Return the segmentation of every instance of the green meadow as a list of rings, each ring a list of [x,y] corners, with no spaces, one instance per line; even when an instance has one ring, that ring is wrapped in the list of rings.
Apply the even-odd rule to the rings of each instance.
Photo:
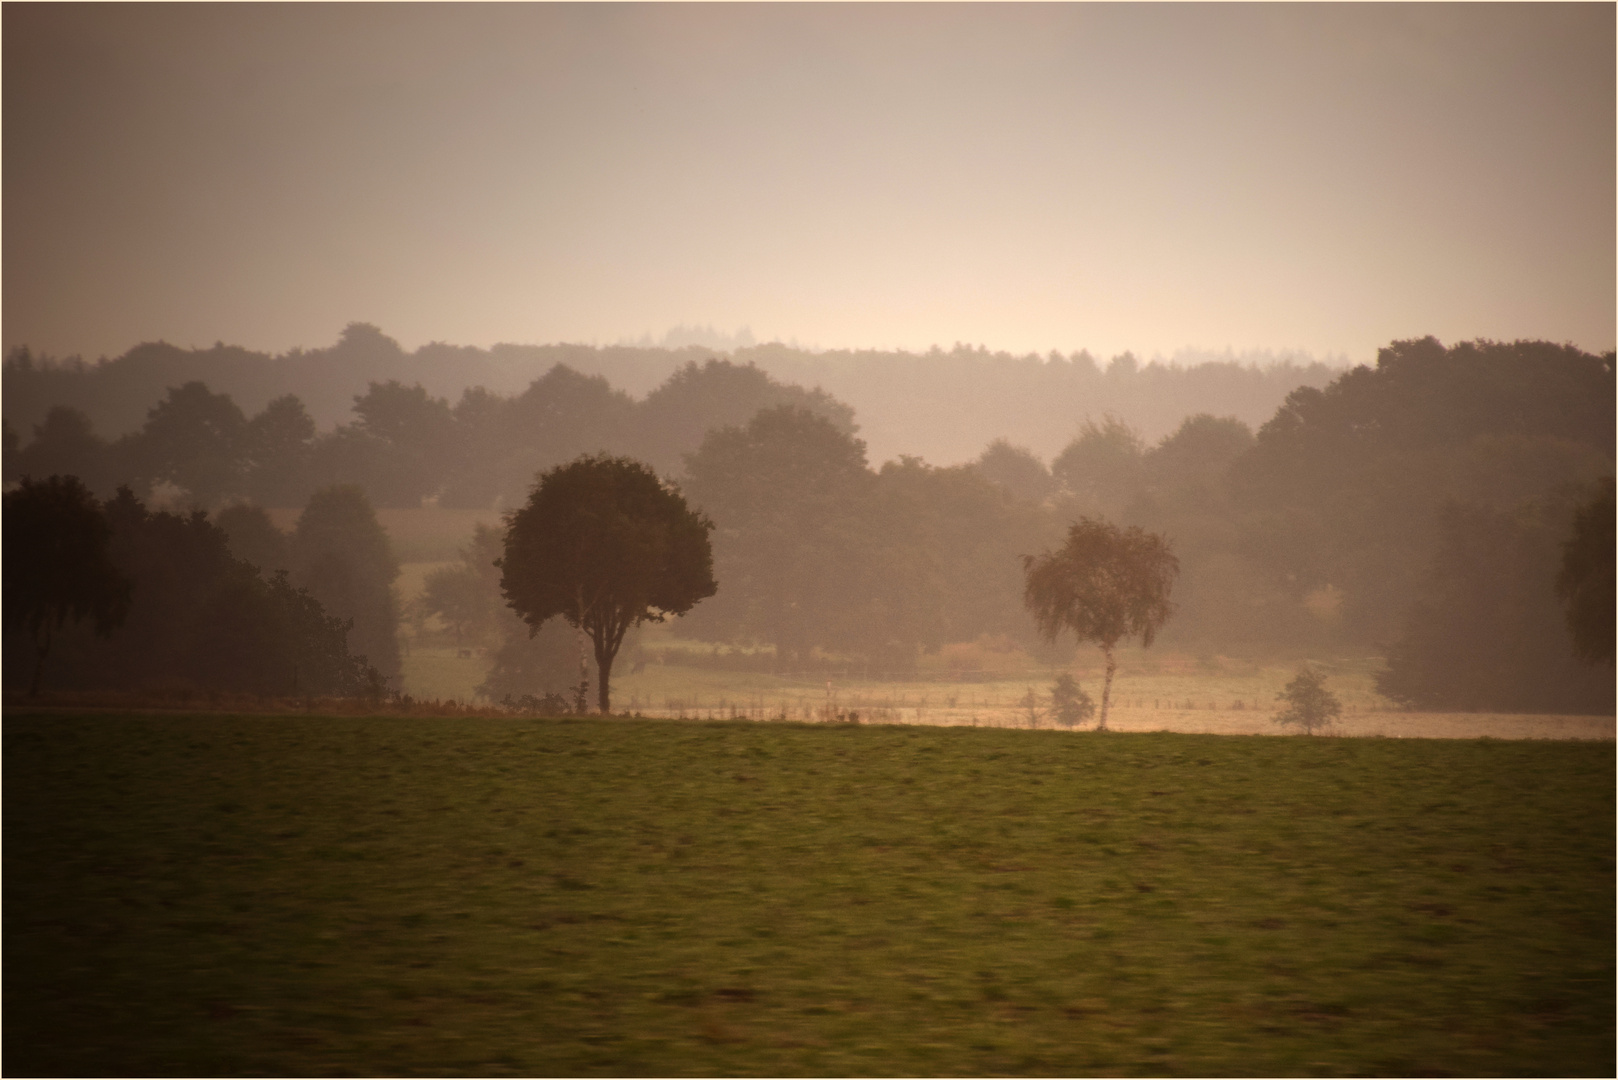
[[[604,719],[538,720],[35,713],[12,708],[4,721],[4,1070],[11,1075],[1009,1075],[1613,1075],[1614,1069],[1614,751],[1611,742],[1296,738]]]

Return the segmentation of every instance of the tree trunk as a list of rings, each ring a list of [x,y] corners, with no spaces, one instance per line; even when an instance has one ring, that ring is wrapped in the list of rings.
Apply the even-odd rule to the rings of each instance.
[[[596,657],[598,668],[598,698],[599,710],[602,716],[610,716],[610,675],[615,656],[604,644],[598,644],[596,651]]]
[[[1103,694],[1097,731],[1107,731],[1107,718],[1110,701],[1110,690],[1116,668],[1115,658],[1111,647],[1104,647],[1104,652],[1106,663]]]

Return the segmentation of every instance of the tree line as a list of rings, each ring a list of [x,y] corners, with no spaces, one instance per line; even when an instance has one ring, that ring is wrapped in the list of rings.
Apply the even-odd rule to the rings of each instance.
[[[137,430],[110,441],[99,436],[83,411],[65,404],[50,407],[26,444],[8,426],[5,430],[5,477],[75,475],[102,498],[124,484],[146,499],[166,492],[208,509],[239,499],[268,507],[300,507],[316,490],[336,484],[358,484],[377,508],[416,507],[425,499],[456,508],[517,507],[523,500],[536,472],[584,453],[606,450],[627,454],[670,473],[710,428],[744,420],[768,405],[790,404],[812,411],[845,431],[854,431],[853,410],[820,391],[777,383],[755,367],[713,360],[684,365],[641,402],[613,388],[603,379],[558,365],[509,398],[479,387],[466,390],[454,406],[418,385],[376,381],[352,400],[352,420],[322,433],[297,395],[279,396],[250,417],[229,397],[196,380],[168,389]]]
[[[1611,678],[1582,663],[1569,643],[1568,616],[1611,632],[1611,540],[1599,537],[1601,481],[1613,473],[1613,358],[1540,342],[1441,344],[1431,338],[1395,343],[1323,388],[1300,387],[1256,433],[1238,418],[1196,414],[1153,445],[1117,417],[1090,417],[1049,464],[1027,448],[997,439],[969,466],[937,467],[910,456],[873,468],[846,408],[725,361],[685,367],[661,389],[687,405],[678,464],[667,464],[679,440],[666,441],[657,471],[712,521],[716,594],[685,616],[685,632],[702,640],[764,645],[780,670],[803,670],[831,659],[899,672],[942,643],[1005,635],[1057,661],[1064,647],[1043,643],[1022,605],[1022,558],[1054,547],[1072,522],[1089,517],[1169,538],[1181,571],[1176,614],[1162,635],[1174,648],[1221,653],[1355,650],[1387,657],[1382,691],[1419,707],[1582,712],[1612,708]],[[532,479],[534,470],[596,449],[633,456],[634,424],[592,426],[642,406],[627,399],[593,412],[579,402],[614,400],[610,386],[556,368],[517,399],[483,395],[491,416],[512,408],[507,420],[453,428],[458,414],[417,387],[379,384],[358,401],[348,435],[441,462],[462,460],[465,483],[509,467],[510,481],[480,481],[501,492]],[[576,666],[577,644],[551,620],[536,637],[506,609],[492,565],[503,538],[492,529],[474,536],[462,564],[430,578],[423,609],[496,650],[490,697],[555,690]],[[162,446],[206,445],[215,428],[200,422],[168,426],[173,392],[139,434]],[[496,443],[458,460],[448,449],[480,429],[527,442],[503,461]],[[451,479],[440,479],[436,498],[453,503]],[[210,482],[170,469],[166,482]],[[49,442],[43,427],[20,457]],[[433,424],[461,434],[431,442]],[[715,388],[752,386],[751,400]]]
[[[42,685],[79,690],[216,691],[268,697],[384,694],[399,670],[392,583],[397,571],[385,535],[360,489],[342,486],[314,493],[290,537],[274,529],[261,509],[229,508],[212,521],[202,509],[184,513],[150,509],[126,487],[101,501],[76,477],[26,478],[4,495],[4,669],[7,688],[37,693]]]
[[[1346,366],[1346,357],[1323,363],[1302,353],[1177,353],[1172,359],[1143,361],[1126,352],[1107,361],[1083,352],[1016,355],[962,343],[926,351],[854,350],[811,351],[775,342],[713,348],[575,344],[462,346],[433,341],[409,351],[375,326],[352,322],[332,345],[272,355],[222,343],[199,349],[152,341],[98,362],[37,356],[24,347],[10,351],[3,367],[3,418],[16,430],[26,434],[58,404],[79,409],[106,438],[117,438],[141,428],[148,406],[170,388],[198,381],[230,397],[251,415],[286,394],[297,395],[321,431],[349,421],[353,399],[374,383],[421,384],[427,396],[455,403],[472,387],[503,397],[515,396],[558,364],[586,377],[597,376],[640,401],[689,364],[715,359],[757,369],[780,384],[820,388],[857,410],[872,456],[880,462],[907,453],[938,463],[966,462],[992,438],[1007,433],[1049,458],[1069,440],[1075,417],[1113,413],[1157,441],[1197,411],[1233,416],[1255,428],[1269,418],[1293,388],[1325,385]],[[745,422],[750,412],[724,421]]]
[[[1613,466],[1612,359],[1541,343],[1465,343],[1448,349],[1426,338],[1384,348],[1376,368],[1356,369],[1322,390],[1300,389],[1257,434],[1236,418],[1196,415],[1153,446],[1115,417],[1088,421],[1049,466],[1027,449],[997,439],[971,466],[939,468],[910,457],[872,469],[860,439],[812,415],[785,406],[711,432],[685,460],[680,487],[713,521],[718,594],[688,615],[684,631],[705,640],[764,644],[783,670],[805,670],[825,656],[864,662],[877,671],[904,671],[927,649],[981,635],[1003,635],[1043,649],[1021,604],[1020,558],[1054,546],[1069,523],[1102,518],[1170,539],[1182,570],[1175,617],[1162,631],[1171,646],[1208,652],[1320,653],[1347,650],[1386,656],[1383,692],[1416,707],[1580,712],[1611,708],[1611,681],[1574,655],[1563,603],[1578,600],[1585,622],[1611,628],[1611,575],[1600,585],[1602,541],[1584,541],[1583,570],[1569,568],[1573,520],[1603,521],[1592,506]],[[506,633],[496,672],[540,671],[539,646]],[[444,572],[443,585],[475,592],[475,566]],[[493,580],[485,572],[484,609],[495,612]]]

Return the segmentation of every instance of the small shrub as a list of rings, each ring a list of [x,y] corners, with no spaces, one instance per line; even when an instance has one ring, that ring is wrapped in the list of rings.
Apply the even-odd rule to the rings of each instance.
[[[1070,674],[1062,673],[1056,680],[1051,691],[1051,711],[1056,722],[1066,728],[1071,728],[1088,721],[1095,713],[1094,702]]]

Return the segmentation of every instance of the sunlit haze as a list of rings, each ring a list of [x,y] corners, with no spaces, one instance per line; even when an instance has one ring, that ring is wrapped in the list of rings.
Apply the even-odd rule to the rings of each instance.
[[[269,352],[329,344],[349,321],[370,321],[403,343],[617,342],[695,324],[816,347],[924,348],[964,341],[1012,351],[1172,354],[1184,348],[1297,349],[1364,362],[1395,338],[1541,338],[1599,351],[1615,346],[1614,13],[1612,5],[582,5],[8,5],[4,9],[4,345],[53,355],[114,356],[145,340],[204,346],[219,340]]]

